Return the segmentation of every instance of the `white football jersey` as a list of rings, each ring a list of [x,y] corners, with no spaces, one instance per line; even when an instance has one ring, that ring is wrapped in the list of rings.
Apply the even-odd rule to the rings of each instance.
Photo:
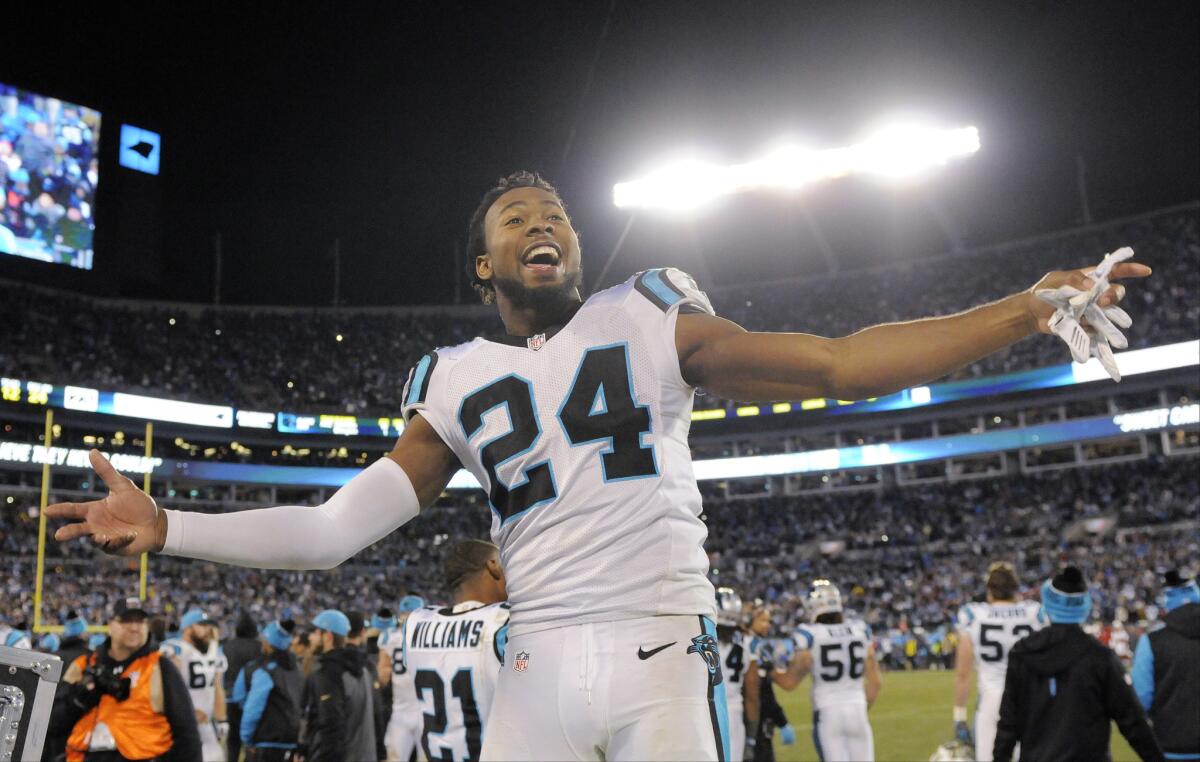
[[[490,711],[508,634],[509,608],[505,603],[485,605],[475,601],[465,601],[451,608],[428,607],[412,612],[402,626],[403,664],[410,674],[418,712],[424,714],[420,743],[426,759],[453,759],[480,760],[483,725]]]
[[[405,665],[403,657],[404,647],[404,631],[401,626],[381,634],[378,639],[378,647],[390,658],[392,671],[392,716],[419,715],[421,710],[415,694],[411,670]]]
[[[488,492],[492,513],[491,539],[499,546],[506,574],[515,635],[563,625],[665,615],[715,615],[715,591],[706,577],[709,565],[703,546],[706,535],[688,441],[694,389],[682,379],[675,343],[675,323],[680,310],[712,313],[711,304],[689,276],[675,269],[648,270],[589,298],[564,325],[535,336],[482,338],[427,354],[411,372],[404,391],[403,416],[421,415]]]
[[[871,639],[869,628],[862,621],[849,621],[838,624],[807,624],[797,629],[794,638],[797,648],[811,652],[812,706],[817,711],[834,704],[859,703],[866,705],[864,678]]]
[[[957,618],[957,626],[961,637],[969,638],[973,649],[979,691],[1003,693],[1009,652],[1018,640],[1044,627],[1048,620],[1040,604],[1034,601],[1023,602],[969,603],[961,608]]]
[[[213,718],[216,699],[216,684],[228,667],[228,663],[219,644],[215,641],[210,643],[207,653],[202,653],[188,641],[183,638],[172,638],[164,641],[160,646],[159,650],[179,663],[183,679],[187,684],[194,708],[203,711],[209,718]]]
[[[719,651],[721,655],[722,681],[725,686],[730,722],[741,723],[743,719],[745,673],[755,660],[754,654],[747,648],[747,636],[740,630],[735,629],[732,633],[730,642],[723,641],[719,643]]]
[[[0,645],[8,646],[13,648],[32,649],[32,641],[29,635],[23,631],[15,629],[7,625],[0,624]]]

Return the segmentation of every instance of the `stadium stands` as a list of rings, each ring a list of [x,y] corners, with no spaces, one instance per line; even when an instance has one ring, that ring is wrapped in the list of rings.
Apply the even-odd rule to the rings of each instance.
[[[249,410],[317,410],[365,415],[396,415],[401,387],[411,366],[429,349],[500,331],[500,322],[491,308],[412,311],[400,308],[359,310],[223,308],[111,301],[0,282],[0,367],[7,376],[212,403],[229,403]],[[839,337],[871,324],[953,312],[1024,289],[1047,270],[1096,263],[1104,252],[1121,244],[1133,245],[1140,259],[1156,268],[1156,276],[1130,294],[1129,311],[1138,317],[1129,337],[1133,348],[1197,338],[1200,308],[1193,296],[1200,288],[1200,207],[1194,204],[1131,219],[957,255],[820,278],[733,288],[705,284],[719,313],[752,329],[796,331]],[[1029,339],[963,370],[961,376],[980,376],[1064,362],[1064,350],[1053,341]],[[697,405],[710,408],[721,401],[706,396]]]

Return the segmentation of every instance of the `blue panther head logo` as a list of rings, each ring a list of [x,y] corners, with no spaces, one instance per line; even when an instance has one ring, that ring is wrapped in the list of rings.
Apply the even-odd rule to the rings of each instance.
[[[692,638],[692,645],[688,647],[687,653],[697,653],[703,658],[709,673],[710,685],[715,686],[721,684],[722,678],[719,662],[719,654],[717,641],[712,634],[702,634]]]

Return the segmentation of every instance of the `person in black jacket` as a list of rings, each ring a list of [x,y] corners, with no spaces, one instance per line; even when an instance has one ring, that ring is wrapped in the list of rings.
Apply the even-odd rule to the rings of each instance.
[[[1092,599],[1080,570],[1070,565],[1042,586],[1042,603],[1051,625],[1018,641],[1010,652],[993,754],[994,762],[1009,762],[1018,743],[1023,760],[1109,760],[1110,756],[1110,719],[1116,722],[1120,731],[1143,760],[1154,762],[1165,760],[1142,709],[1132,691],[1127,675],[1115,654],[1080,628],[1091,612]]]
[[[227,668],[223,674],[227,717],[231,731],[226,735],[227,760],[238,761],[242,744],[239,730],[241,723],[242,705],[233,699],[234,682],[244,666],[261,655],[261,647],[256,624],[248,612],[242,611],[235,625],[235,637],[224,641],[221,646],[228,663]]]
[[[367,656],[360,647],[346,645],[346,639],[350,630],[350,621],[341,611],[325,610],[312,621],[318,638],[319,659],[306,684],[304,698],[306,730],[305,755],[308,762],[341,762],[345,760],[376,760],[373,684],[367,666]]]
[[[1155,735],[1164,751],[1174,759],[1200,759],[1200,589],[1195,580],[1185,579],[1175,569],[1167,573],[1164,591],[1164,609],[1168,612],[1161,628],[1146,634],[1138,641],[1134,656],[1132,675],[1135,692],[1149,715]]]
[[[246,664],[239,680],[247,684],[242,704],[241,720],[237,732],[245,748],[247,762],[285,762],[290,759],[298,745],[300,732],[301,704],[305,681],[297,660],[290,650],[292,636],[280,622],[271,622],[263,630],[262,657]]]

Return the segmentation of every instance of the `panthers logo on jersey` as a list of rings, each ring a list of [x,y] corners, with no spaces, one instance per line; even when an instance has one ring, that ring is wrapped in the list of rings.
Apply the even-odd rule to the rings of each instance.
[[[705,633],[692,638],[692,643],[687,650],[687,654],[698,653],[704,660],[709,673],[710,683],[714,687],[722,683],[722,678],[719,666],[719,653],[716,640],[713,635]]]

